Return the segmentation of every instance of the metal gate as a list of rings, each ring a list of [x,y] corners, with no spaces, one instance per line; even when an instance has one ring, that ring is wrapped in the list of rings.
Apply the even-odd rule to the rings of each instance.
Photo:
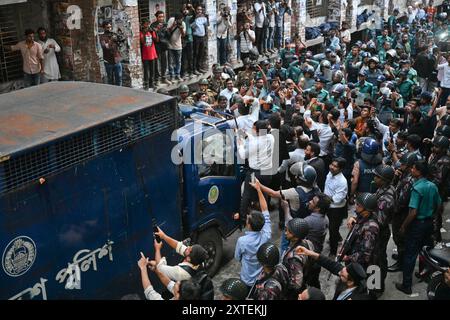
[[[6,50],[4,46],[15,45],[19,40],[18,35],[15,7],[11,5],[4,6],[1,6],[0,15],[0,83],[3,83],[21,78],[23,77],[22,64],[22,59],[20,51],[14,51]]]

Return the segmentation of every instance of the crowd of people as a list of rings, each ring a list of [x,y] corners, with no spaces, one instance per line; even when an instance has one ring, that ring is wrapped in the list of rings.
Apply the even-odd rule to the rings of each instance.
[[[448,6],[438,10],[421,6],[414,18],[407,15],[400,19],[396,10],[381,30],[367,36],[365,40],[352,42],[344,22],[342,30],[332,30],[322,52],[312,54],[298,38],[279,51],[279,57],[272,63],[268,60],[259,63],[248,56],[244,58],[244,69],[237,74],[225,65],[214,65],[212,78],[199,81],[199,90],[191,95],[189,87],[183,84],[179,89],[179,103],[214,116],[227,114],[236,118],[228,121],[229,127],[239,129],[238,147],[239,155],[248,159],[240,209],[233,217],[244,225],[247,232],[236,242],[235,259],[241,263],[240,277],[227,279],[220,288],[224,298],[266,300],[291,299],[325,299],[319,275],[323,268],[339,277],[334,300],[378,299],[384,293],[387,272],[403,272],[402,282],[395,283],[396,290],[411,295],[414,276],[423,281],[428,275],[427,267],[419,260],[419,271],[414,271],[419,252],[424,245],[434,246],[442,241],[441,233],[443,209],[449,193],[450,83],[450,55],[441,32],[448,30]],[[160,257],[157,244],[155,261],[142,257],[139,263],[145,279],[144,288],[148,299],[161,299],[148,282],[147,265],[151,266],[175,298],[198,297],[205,285],[192,279],[196,273],[185,268],[199,269],[207,254],[199,245],[189,247],[168,237],[160,230],[158,235],[186,259],[170,271]],[[279,227],[283,230],[279,247],[273,243],[269,210],[270,201],[279,203]],[[367,287],[367,269],[372,266],[380,267],[380,286],[372,288]],[[397,250],[391,254],[396,263],[388,266],[388,243],[392,234]],[[448,287],[441,298],[449,299],[450,275],[450,269],[444,275],[443,285]],[[344,221],[350,231],[343,240],[340,228]],[[252,42],[257,42],[257,30],[248,34]],[[329,256],[321,253],[328,244]],[[279,149],[278,160],[274,156],[275,149]],[[186,290],[174,289],[181,284]],[[324,242],[328,233],[329,243]]]

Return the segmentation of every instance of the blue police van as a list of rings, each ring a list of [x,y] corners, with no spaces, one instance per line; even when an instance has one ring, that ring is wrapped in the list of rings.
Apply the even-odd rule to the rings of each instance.
[[[222,240],[239,227],[231,216],[238,211],[243,170],[238,161],[213,161],[219,152],[228,152],[227,157],[236,158],[233,136],[227,133],[225,120],[201,114],[192,114],[190,120],[181,125],[176,99],[167,96],[107,85],[81,82],[55,82],[0,95],[0,248],[2,268],[0,272],[0,299],[120,299],[131,294],[143,294],[137,262],[141,251],[153,258],[152,219],[169,235],[177,239],[191,238],[192,242],[203,244],[210,256],[205,265],[212,276],[219,269],[222,255]],[[208,161],[186,161],[186,153],[213,149]],[[162,251],[171,264],[179,262],[180,257],[165,244]],[[203,143],[192,143],[197,139]]]

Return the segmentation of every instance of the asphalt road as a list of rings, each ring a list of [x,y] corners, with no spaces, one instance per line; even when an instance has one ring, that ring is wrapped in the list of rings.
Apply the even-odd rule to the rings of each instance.
[[[224,253],[222,263],[222,267],[213,279],[216,292],[216,300],[220,297],[219,287],[222,282],[227,279],[233,277],[239,278],[240,267],[240,263],[233,258],[234,256],[235,243],[240,236],[244,235],[244,231],[238,230],[224,242]],[[419,283],[415,277],[413,280],[412,295],[407,295],[399,291],[395,287],[394,282],[401,282],[402,278],[402,272],[396,273],[388,273],[386,281],[386,290],[379,300],[426,300],[426,282]],[[334,294],[337,277],[333,276],[328,281],[329,272],[322,269],[320,279],[322,287],[321,289],[325,294],[327,299],[332,299]],[[443,243],[450,246],[450,205],[447,203],[444,210],[443,227]],[[272,231],[272,241],[279,246],[280,242],[280,231],[278,228],[278,211],[271,211]],[[391,255],[395,250],[395,245],[391,236],[388,246],[388,252],[389,266],[393,263]],[[348,230],[344,223],[340,229],[341,235],[344,239],[347,234]],[[327,243],[328,239],[328,235],[325,243],[323,254],[328,255],[329,247]]]

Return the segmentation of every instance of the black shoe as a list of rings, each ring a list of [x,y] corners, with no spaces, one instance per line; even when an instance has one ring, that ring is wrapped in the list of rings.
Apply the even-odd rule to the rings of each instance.
[[[392,265],[388,267],[387,271],[390,272],[396,272],[401,271],[401,266],[400,262],[396,261],[398,262],[396,262]]]
[[[408,295],[411,295],[412,293],[412,292],[411,288],[407,288],[402,285],[404,284],[398,283],[396,281],[395,286],[399,291],[400,291]]]
[[[426,280],[428,276],[428,273],[426,272],[416,272],[414,273],[415,277],[419,279],[419,282],[422,282]]]
[[[397,260],[398,260],[398,254],[396,253],[394,253],[391,255],[392,259]]]

